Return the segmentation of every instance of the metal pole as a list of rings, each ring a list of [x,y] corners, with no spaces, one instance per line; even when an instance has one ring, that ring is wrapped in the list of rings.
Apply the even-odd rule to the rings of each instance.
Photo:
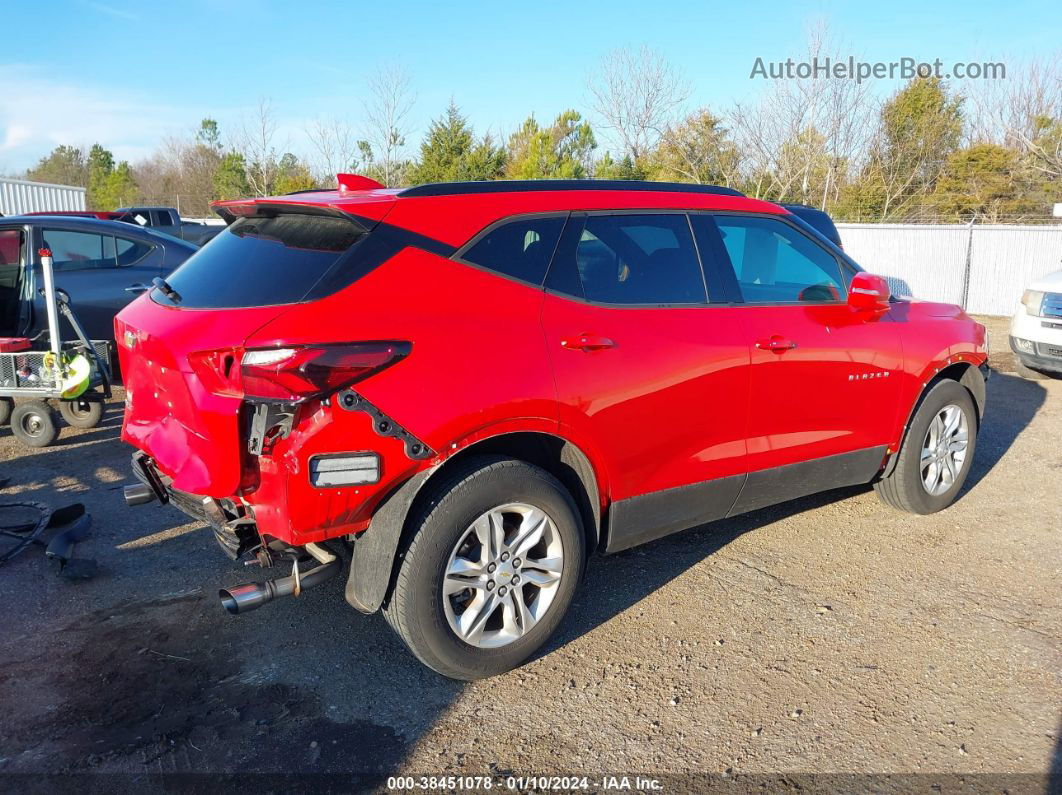
[[[968,303],[970,286],[972,265],[972,252],[974,228],[976,217],[970,219],[968,227],[968,235],[965,259],[961,305],[963,310],[968,310]]]
[[[44,283],[46,309],[50,340],[50,349],[56,356],[57,362],[60,352],[60,337],[59,333],[54,281],[52,252],[46,248],[41,248],[39,252]]]

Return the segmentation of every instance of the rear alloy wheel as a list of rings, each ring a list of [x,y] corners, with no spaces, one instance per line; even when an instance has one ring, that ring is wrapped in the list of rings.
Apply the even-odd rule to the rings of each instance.
[[[102,419],[103,413],[103,403],[90,394],[86,394],[72,400],[62,400],[59,404],[60,413],[65,421],[72,427],[80,429],[90,429],[96,427]]]
[[[526,634],[543,618],[555,600],[564,568],[563,543],[551,518],[538,508],[522,503],[512,503],[494,508],[477,519],[458,540],[450,556],[443,585],[443,607],[451,629],[466,643],[479,648],[498,648],[509,644]]]
[[[404,555],[391,596],[383,611],[387,620],[422,663],[449,677],[467,681],[510,671],[534,654],[555,630],[571,603],[586,558],[584,532],[572,497],[553,476],[541,468],[514,459],[486,456],[467,460],[437,484],[429,484],[410,523],[414,533]]]
[[[23,444],[36,448],[43,448],[52,443],[58,437],[58,422],[55,412],[45,401],[34,400],[15,405],[10,418],[12,432]]]
[[[941,510],[954,502],[969,472],[975,450],[978,421],[975,405],[969,391],[958,382],[948,379],[936,383],[923,398],[911,422],[894,467],[890,473],[873,485],[883,502],[911,513],[928,514]]]

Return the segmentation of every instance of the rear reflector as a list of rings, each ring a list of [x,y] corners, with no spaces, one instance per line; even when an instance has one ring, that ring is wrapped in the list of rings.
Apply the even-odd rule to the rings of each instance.
[[[314,487],[323,488],[376,483],[380,478],[380,468],[379,457],[373,453],[345,453],[310,457],[309,465],[310,481]]]

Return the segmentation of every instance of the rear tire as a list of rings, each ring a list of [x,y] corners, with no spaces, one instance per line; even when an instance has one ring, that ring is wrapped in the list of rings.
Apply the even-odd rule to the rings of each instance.
[[[874,483],[874,489],[885,503],[897,509],[917,514],[930,514],[941,510],[953,503],[969,473],[976,448],[978,417],[973,400],[968,390],[956,381],[945,379],[933,386],[922,400],[911,422],[892,472]],[[948,428],[953,419],[956,425],[954,429]],[[961,461],[956,461],[961,448]]]
[[[58,419],[54,411],[49,404],[40,400],[34,400],[21,403],[14,407],[10,419],[12,432],[23,444],[35,448],[42,448],[51,444],[58,437]]]
[[[0,427],[8,423],[13,409],[13,399],[6,397],[0,397]]]
[[[554,632],[570,605],[584,566],[587,545],[576,505],[561,483],[545,470],[522,461],[493,456],[472,457],[427,490],[407,525],[413,534],[402,560],[391,596],[383,611],[387,621],[419,660],[442,675],[459,680],[479,679],[512,670],[533,655]]]
[[[59,412],[68,425],[80,429],[90,429],[96,427],[102,419],[103,413],[103,402],[91,393],[87,393],[73,400],[62,400],[59,404]]]

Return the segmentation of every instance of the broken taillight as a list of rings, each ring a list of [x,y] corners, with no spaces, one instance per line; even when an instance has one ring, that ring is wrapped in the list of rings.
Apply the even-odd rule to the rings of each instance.
[[[201,352],[190,355],[189,361],[205,387],[216,394],[243,397],[247,399],[296,403],[338,391],[395,363],[409,353],[411,346],[409,342],[381,341],[328,345],[305,345],[263,349],[235,349]]]

